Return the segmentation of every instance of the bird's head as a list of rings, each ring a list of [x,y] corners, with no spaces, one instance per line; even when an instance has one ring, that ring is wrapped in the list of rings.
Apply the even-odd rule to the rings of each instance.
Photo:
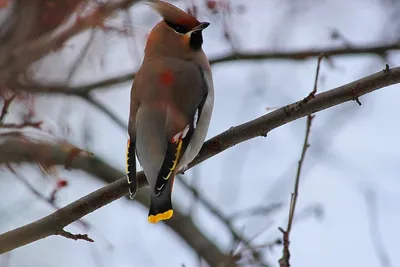
[[[166,2],[157,0],[147,3],[160,14],[163,20],[157,23],[150,33],[146,45],[146,51],[150,51],[158,53],[162,53],[168,56],[182,57],[186,57],[193,53],[200,51],[202,48],[203,40],[202,31],[211,24],[207,22],[200,22],[194,17],[180,9]]]

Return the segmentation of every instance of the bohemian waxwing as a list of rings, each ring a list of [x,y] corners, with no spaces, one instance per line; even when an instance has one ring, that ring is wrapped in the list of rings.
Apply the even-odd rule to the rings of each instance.
[[[210,65],[202,49],[203,38],[202,30],[209,26],[209,22],[200,22],[192,16],[170,4],[162,1],[154,1],[149,4],[162,16],[163,20],[157,23],[149,35],[146,44],[143,62],[135,77],[131,92],[130,114],[128,127],[127,168],[130,198],[134,198],[137,188],[135,152],[142,167],[151,189],[151,201],[148,217],[149,223],[154,223],[171,218],[173,214],[171,196],[174,179],[178,170],[183,169],[196,157],[202,146],[208,130],[214,103],[214,92]]]

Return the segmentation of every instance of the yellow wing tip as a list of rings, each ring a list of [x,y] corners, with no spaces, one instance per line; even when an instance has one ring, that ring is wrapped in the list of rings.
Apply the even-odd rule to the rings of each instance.
[[[148,218],[148,222],[153,224],[157,223],[162,220],[166,220],[170,219],[173,215],[173,210],[171,209],[163,213],[161,213],[154,215],[150,215]]]

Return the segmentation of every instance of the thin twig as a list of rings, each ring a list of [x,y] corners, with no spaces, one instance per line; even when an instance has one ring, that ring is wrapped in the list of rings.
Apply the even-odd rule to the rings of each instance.
[[[314,116],[310,114],[307,117],[306,132],[300,158],[298,162],[298,166],[296,176],[295,178],[294,191],[291,196],[288,221],[286,230],[279,228],[283,235],[283,253],[282,257],[279,261],[280,267],[290,267],[290,252],[289,248],[290,242],[290,234],[294,217],[297,201],[299,184],[301,172],[304,162],[306,153],[309,147],[309,141],[308,143],[312,122]],[[303,99],[302,105],[307,104],[310,100],[314,98],[317,91],[317,86],[319,75],[320,66],[322,58],[321,54],[318,59],[316,73],[313,90],[311,92],[305,99]]]
[[[257,262],[260,263],[260,253],[254,253],[254,251],[259,250],[261,246],[257,245],[256,245],[252,247],[253,251],[249,251],[247,247],[243,246],[243,244],[238,242],[237,242],[235,247],[231,250],[230,255],[231,253],[232,257],[238,261],[241,259],[246,259],[250,262],[255,263]],[[272,221],[271,223],[265,226],[255,234],[249,238],[250,243],[273,225]],[[268,264],[264,264],[264,266],[268,267],[270,265]],[[239,263],[243,265],[243,262]]]
[[[15,92],[11,97],[5,100],[4,99],[4,104],[0,114],[0,125],[2,125],[6,116],[8,112],[8,110],[11,104],[16,97],[17,95]]]
[[[314,83],[314,87],[312,91],[309,96],[312,98],[314,98],[315,94],[317,93],[318,83],[319,74],[321,62],[324,56],[324,54],[320,54],[322,55],[319,55],[317,65],[316,73]]]
[[[348,48],[352,48],[353,46],[352,42],[337,29],[335,28],[333,28],[331,32],[331,38],[337,40],[341,41],[344,46]]]
[[[60,208],[55,202],[55,194],[60,191],[59,190],[67,185],[64,180],[58,180],[57,185],[53,190],[49,198],[45,196],[30,184],[26,178],[20,173],[17,173],[11,166],[7,166],[10,171],[14,174],[16,178],[20,181],[39,199],[47,203],[51,206],[56,210],[60,209]],[[80,224],[86,232],[87,231],[89,230],[96,231],[98,235],[102,235],[103,239],[107,242],[109,247],[113,247],[113,246],[107,238],[98,230],[96,230],[94,226],[90,223],[81,218],[81,219],[77,220],[76,223]],[[86,236],[88,235],[83,235]]]
[[[89,238],[87,234],[73,234],[62,229],[63,230],[59,230],[54,234],[62,236],[66,238],[76,240],[74,241],[80,240],[84,240],[90,242],[94,242],[94,240],[90,238]]]
[[[280,267],[290,267],[290,252],[289,248],[290,240],[290,233],[293,221],[296,206],[297,202],[299,182],[300,178],[301,171],[307,150],[309,146],[308,141],[312,120],[315,117],[309,114],[307,118],[307,123],[306,134],[300,159],[298,163],[298,167],[295,180],[294,191],[292,194],[290,204],[289,213],[289,217],[287,226],[286,230],[279,228],[283,235],[283,253],[282,257],[279,261]]]
[[[308,115],[307,120],[306,134],[301,155],[301,157],[298,163],[298,167],[296,175],[294,190],[292,197],[293,200],[291,205],[290,206],[290,214],[288,224],[287,231],[290,232],[294,216],[294,213],[296,205],[298,194],[298,190],[300,177],[305,157],[307,150],[310,146],[308,142],[310,132],[312,123],[312,121],[314,117],[313,115]]]
[[[315,77],[313,90],[301,101],[299,102],[295,105],[289,106],[290,107],[285,109],[287,113],[290,113],[294,111],[292,110],[297,110],[310,101],[314,98],[316,93],[317,93],[317,87],[319,75],[319,73],[321,61],[324,56],[324,54],[320,54],[318,58],[317,65],[316,73]]]

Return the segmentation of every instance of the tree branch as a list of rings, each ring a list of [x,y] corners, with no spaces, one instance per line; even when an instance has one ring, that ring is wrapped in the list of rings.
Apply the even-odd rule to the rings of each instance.
[[[78,240],[84,240],[90,242],[94,242],[94,240],[87,236],[89,235],[85,234],[73,234],[62,229],[58,231],[54,234],[62,236],[69,239]]]
[[[107,87],[123,83],[129,82],[133,80],[136,74],[137,73],[128,73],[119,76],[103,80],[85,85],[71,87],[59,86],[55,88],[56,93],[57,92],[62,92],[60,93],[66,92],[67,94],[78,95],[85,95],[92,91],[93,90],[101,88],[107,88]],[[50,93],[52,90],[50,87],[49,89]],[[45,86],[48,87],[50,86]]]
[[[200,152],[198,157],[190,164],[189,168],[193,167],[205,160],[237,144],[258,136],[265,136],[271,130],[297,119],[342,103],[353,100],[363,95],[387,86],[400,83],[400,67],[379,72],[356,81],[316,95],[305,104],[302,100],[276,110],[256,119],[232,128],[207,141]],[[43,218],[34,222],[0,235],[0,254],[54,234],[61,229],[91,212],[127,194],[127,185],[124,177],[82,198]],[[27,162],[35,162],[35,157],[32,158],[32,151],[25,148],[15,149],[6,142],[0,146],[0,163]],[[80,161],[73,159],[70,166],[84,170],[99,165],[99,160],[86,157],[86,161]],[[94,168],[94,172],[108,181],[116,178],[121,173],[111,168],[105,169],[103,165],[98,169]],[[182,217],[174,215],[171,220],[166,221],[167,225],[179,225],[175,230],[180,231],[179,235],[185,236],[186,222],[182,225]],[[138,173],[139,186],[143,187],[147,185],[143,172]],[[66,158],[51,152],[60,163],[64,163]],[[192,240],[186,242],[197,243],[201,240]],[[105,177],[106,172],[114,175]]]
[[[8,112],[9,108],[11,104],[14,100],[16,98],[17,94],[14,93],[12,96],[7,99],[4,99],[4,103],[0,114],[0,124],[4,124],[3,123]]]
[[[187,181],[185,181],[183,177],[179,175],[178,180],[188,191],[190,191],[193,195],[198,197],[197,200],[201,203],[215,216],[221,221],[223,222],[230,232],[235,242],[241,243],[244,247],[248,248],[251,252],[258,260],[260,259],[258,251],[251,245],[251,240],[246,237],[242,234],[237,231],[233,225],[233,221],[218,210],[218,208],[202,197],[200,197],[200,193],[194,188],[189,185]],[[265,263],[263,266],[267,266]]]
[[[240,143],[259,136],[267,136],[268,132],[283,125],[300,118],[349,101],[353,101],[362,96],[373,91],[395,84],[400,83],[400,67],[396,67],[388,71],[384,70],[347,84],[322,93],[317,94],[307,103],[302,106],[303,100],[290,104],[251,121],[231,128],[207,141],[201,150],[199,154],[189,166],[190,167],[194,166],[215,155],[220,153],[225,150]]]
[[[313,115],[307,115],[307,122],[306,133],[304,141],[300,159],[298,162],[298,167],[295,180],[294,191],[292,194],[290,203],[288,221],[286,230],[279,228],[283,235],[283,250],[282,257],[279,261],[280,267],[290,267],[290,252],[289,248],[290,240],[289,238],[291,231],[295,212],[297,201],[299,184],[301,171],[305,158],[306,153],[309,147],[308,141],[311,128],[312,121],[314,117]]]
[[[289,209],[288,221],[286,230],[279,228],[283,235],[283,253],[282,257],[279,261],[280,267],[290,267],[290,252],[289,248],[290,242],[290,235],[296,207],[299,190],[298,192],[299,187],[301,171],[305,160],[306,153],[310,145],[308,141],[311,129],[312,121],[314,117],[313,115],[309,114],[307,118],[306,132],[304,140],[300,158],[298,162],[298,166],[294,186],[294,190],[291,196],[291,199]],[[321,61],[323,56],[321,54],[318,58],[317,67],[313,89],[309,95],[303,100],[305,104],[309,101],[314,98],[317,92],[318,84],[319,73]]]
[[[41,223],[44,223],[51,226],[50,232],[44,233],[44,237],[36,236],[40,239],[53,234],[57,234],[67,225],[73,222],[75,217],[81,217],[85,215],[81,212],[88,213],[100,207],[99,205],[105,205],[110,202],[125,195],[123,190],[126,190],[125,178],[118,180],[118,176],[122,178],[125,174],[109,165],[98,158],[90,156],[86,153],[75,153],[73,148],[56,144],[52,144],[29,142],[15,138],[11,138],[0,144],[0,164],[25,163],[36,163],[48,165],[68,165],[68,168],[80,169],[106,182],[111,183],[117,180],[117,185],[95,194],[81,199],[72,206],[69,205],[55,212],[52,217]],[[225,254],[201,233],[189,217],[180,212],[179,209],[175,208],[173,218],[166,222],[167,226],[170,228],[212,266],[217,266],[221,262],[230,262],[231,257]],[[15,235],[11,233],[7,238],[0,234],[0,254],[20,246],[36,241],[35,237],[28,235],[29,231],[18,230]],[[150,202],[149,194],[137,194],[135,200],[141,204],[147,207]],[[141,187],[147,186],[147,181],[141,171],[138,177]],[[35,225],[29,230],[34,231],[45,231]],[[98,203],[94,205],[90,203],[92,199],[97,199]],[[12,242],[6,241],[10,238],[17,239]],[[113,196],[111,197],[101,195],[106,194]]]
[[[244,60],[251,60],[255,61],[260,60],[296,60],[300,61],[305,60],[312,58],[318,57],[323,53],[325,57],[340,56],[353,56],[366,54],[375,55],[381,56],[392,50],[400,50],[400,45],[397,41],[397,43],[382,45],[377,44],[375,45],[364,45],[348,47],[336,48],[328,48],[310,49],[298,51],[276,52],[270,51],[251,53],[230,53],[210,60],[210,64],[224,63],[233,61]]]
[[[0,81],[6,81],[15,74],[22,73],[34,62],[50,52],[59,48],[65,41],[89,28],[99,26],[103,20],[112,14],[115,10],[127,8],[139,0],[111,0],[106,3],[100,5],[94,9],[87,15],[78,17],[75,23],[68,27],[55,33],[51,32],[40,36],[32,41],[18,45],[7,54],[8,58],[1,61],[0,64],[1,67],[0,72]],[[8,65],[4,66],[5,62]]]
[[[369,54],[372,55],[381,55],[394,50],[400,50],[400,44],[396,43],[383,45],[366,45],[341,48],[327,48],[300,50],[283,52],[271,51],[260,51],[256,53],[231,53],[210,59],[209,61],[211,65],[235,61],[252,60],[306,60],[311,58],[318,57],[323,53],[325,57],[338,56],[352,56]],[[10,84],[11,88],[28,91],[34,93],[60,93],[70,95],[75,95],[83,97],[87,97],[88,93],[96,89],[106,88],[110,86],[116,85],[128,82],[133,80],[137,72],[131,72],[114,77],[83,85],[73,86],[68,86],[60,84],[32,84],[28,85]]]

